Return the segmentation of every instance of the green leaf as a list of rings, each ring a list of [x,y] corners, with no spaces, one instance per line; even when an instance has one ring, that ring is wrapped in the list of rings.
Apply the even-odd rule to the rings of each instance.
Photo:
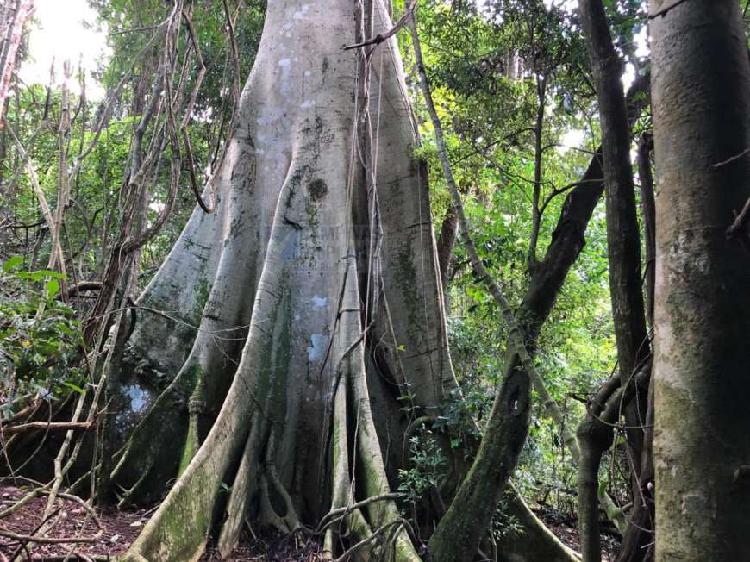
[[[24,260],[23,256],[17,256],[12,256],[4,262],[2,267],[4,272],[10,272],[17,269],[22,265]]]
[[[62,381],[62,385],[80,394],[84,394],[84,389],[77,385],[71,382],[67,381]]]
[[[40,278],[46,278],[62,280],[66,277],[63,274],[57,271],[49,270],[40,270],[33,273]]]
[[[37,282],[45,280],[47,276],[45,271],[34,271],[28,273],[28,278],[32,280],[33,281],[37,281]]]
[[[598,488],[598,494],[601,495],[605,493],[607,488],[608,484],[606,480],[602,479],[599,483]]]
[[[52,299],[59,293],[60,289],[60,283],[56,280],[52,279],[46,282],[45,288],[48,299]]]

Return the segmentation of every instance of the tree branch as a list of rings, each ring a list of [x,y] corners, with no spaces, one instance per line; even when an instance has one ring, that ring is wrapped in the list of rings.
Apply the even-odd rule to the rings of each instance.
[[[81,430],[85,431],[93,428],[93,423],[89,422],[30,422],[15,426],[5,426],[0,429],[0,432],[6,435],[11,435],[36,430],[48,430],[52,431],[67,430]]]
[[[413,14],[417,4],[417,0],[412,0],[401,17],[391,29],[383,33],[378,34],[372,38],[359,43],[343,46],[343,50],[349,50],[382,43],[394,35],[405,26],[409,19]]]

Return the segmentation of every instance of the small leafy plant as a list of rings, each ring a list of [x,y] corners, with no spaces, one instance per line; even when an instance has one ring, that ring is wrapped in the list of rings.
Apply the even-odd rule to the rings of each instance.
[[[425,431],[409,438],[409,452],[411,468],[399,470],[399,491],[405,494],[408,502],[415,504],[433,487],[438,486],[446,464],[446,460],[437,441],[430,431]]]
[[[32,397],[51,398],[59,394],[72,391],[82,392],[83,376],[79,364],[82,341],[80,327],[74,310],[58,298],[65,278],[59,273],[47,270],[28,271],[23,269],[24,261],[21,256],[13,256],[4,262],[0,271],[0,404],[2,418],[9,418],[19,406]]]

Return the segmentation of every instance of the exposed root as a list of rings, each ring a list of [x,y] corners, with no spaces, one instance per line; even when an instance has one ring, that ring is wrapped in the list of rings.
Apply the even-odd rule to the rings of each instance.
[[[334,521],[340,524],[337,529],[332,525],[333,521],[325,527],[319,525],[319,531],[325,531],[323,552],[326,559],[332,559],[336,550],[336,537],[344,538],[340,528],[346,529],[353,538],[358,539],[365,539],[372,535],[369,525],[358,508],[352,507],[353,499],[353,488],[350,476],[351,467],[349,458],[348,433],[348,403],[347,390],[349,386],[349,379],[345,372],[341,372],[342,366],[339,360],[336,388],[334,390],[334,410],[332,431],[333,463],[333,470],[332,511],[343,514]],[[349,356],[351,345],[343,352],[342,359]]]
[[[344,552],[341,556],[337,558],[335,562],[344,562],[352,559],[353,555],[370,545],[377,546],[378,542],[382,542],[383,550],[386,550],[389,544],[394,549],[399,535],[403,528],[403,522],[396,521],[379,528],[369,536],[356,543]],[[382,556],[381,560],[385,559],[386,554],[382,551],[379,556]]]
[[[261,416],[256,416],[246,443],[238,471],[231,490],[227,508],[227,517],[223,524],[218,542],[218,549],[222,558],[226,558],[237,545],[241,528],[247,509],[249,499],[257,493],[255,476],[257,472],[260,435],[264,431],[265,423]]]
[[[289,494],[279,479],[275,466],[272,464],[267,464],[265,473],[268,479],[273,486],[275,490],[281,497],[285,507],[285,513],[282,519],[291,533],[301,527],[300,520]]]
[[[353,504],[347,507],[333,509],[326,514],[321,520],[317,528],[317,532],[321,532],[329,527],[339,521],[345,516],[355,511],[372,503],[382,501],[392,501],[404,497],[404,494],[398,493],[392,493],[371,497]]]
[[[283,534],[291,534],[302,527],[291,497],[279,477],[273,462],[273,455],[275,451],[275,435],[272,431],[266,450],[266,459],[260,479],[260,516],[261,522],[277,530]],[[271,499],[271,493],[277,494],[281,499],[285,510],[283,515],[279,514],[273,506]]]
[[[262,474],[260,478],[260,521],[263,525],[274,529],[285,535],[291,533],[293,529],[290,528],[286,520],[276,512],[271,503],[268,485],[268,479],[266,474]]]
[[[254,408],[256,401],[255,393],[262,384],[261,377],[271,375],[276,368],[275,353],[283,338],[275,339],[268,327],[277,325],[283,314],[285,265],[283,253],[297,237],[297,231],[283,221],[285,205],[293,186],[288,178],[281,190],[272,229],[252,318],[242,359],[220,413],[208,436],[176,484],[124,558],[135,556],[166,560],[191,560],[199,558],[205,548],[211,523],[211,515],[218,494],[226,478],[234,479],[235,474],[228,474],[232,461],[246,441],[253,409],[264,415],[262,408]],[[259,389],[267,393],[268,387]]]
[[[368,497],[385,495],[391,492],[390,486],[387,479],[379,441],[375,429],[367,386],[364,356],[364,345],[360,344],[346,360],[350,375],[352,401],[356,408],[357,433],[355,445],[360,466],[355,468],[354,474],[363,479],[360,485]],[[365,507],[369,517],[370,524],[381,528],[402,520],[393,500],[384,501],[368,503]],[[420,560],[408,535],[402,524],[395,533],[393,544],[394,555],[397,560]],[[351,276],[353,285],[354,276]]]
[[[162,395],[156,403],[163,411],[153,416],[126,449],[114,475],[125,477],[144,452],[155,456],[165,433],[160,424],[173,423],[179,409],[175,443],[186,443],[178,481],[123,560],[193,560],[202,554],[221,493],[229,491],[227,513],[219,538],[219,554],[227,557],[235,545],[243,522],[249,518],[288,534],[326,514],[317,531],[324,534],[325,558],[419,561],[407,523],[400,517],[387,476],[367,386],[365,351],[371,333],[388,334],[383,353],[400,388],[414,389],[417,405],[426,412],[441,402],[445,385],[456,388],[446,348],[442,301],[435,271],[427,192],[410,157],[414,137],[403,92],[402,70],[394,42],[384,43],[377,104],[384,107],[382,152],[375,147],[377,132],[361,147],[360,107],[346,90],[353,75],[360,79],[357,59],[340,51],[340,38],[350,36],[352,2],[312,3],[303,23],[288,16],[295,2],[270,2],[265,15],[268,30],[289,22],[291,40],[264,39],[243,97],[236,136],[252,146],[227,164],[226,178],[237,183],[230,205],[244,206],[226,221],[226,230],[235,237],[221,248],[221,264],[211,290],[219,317],[241,307],[238,293],[254,298],[249,328],[235,376],[213,427],[203,440],[197,406],[211,403],[210,389],[198,397],[201,381],[212,384],[214,373],[199,334],[184,365],[199,365],[203,370],[188,384],[179,389],[179,401]],[[358,209],[375,209],[375,181],[382,185],[388,220],[365,222]],[[322,66],[302,66],[290,51],[327,54]],[[380,0],[372,4],[370,28],[384,25],[388,12]],[[382,394],[388,412],[401,415],[394,395]],[[364,226],[374,241],[369,249],[358,239]],[[393,303],[394,318],[374,318]],[[371,288],[384,292],[382,300],[370,302]],[[217,289],[225,264],[228,269],[223,292]],[[237,300],[236,305],[219,307],[222,298]],[[263,270],[258,280],[246,270],[253,267]],[[204,312],[200,334],[212,318]],[[269,74],[283,60],[281,75]],[[162,463],[156,462],[151,471],[162,473]],[[307,84],[304,96],[295,85]],[[390,271],[382,273],[381,259]]]
[[[137,495],[141,486],[149,475],[153,466],[153,459],[148,459],[140,477],[136,481],[130,488],[124,489],[123,488],[116,508],[121,509],[131,503],[131,499]]]

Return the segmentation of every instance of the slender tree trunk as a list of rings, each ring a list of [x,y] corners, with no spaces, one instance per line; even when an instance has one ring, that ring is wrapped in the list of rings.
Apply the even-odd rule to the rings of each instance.
[[[640,465],[639,489],[635,493],[633,499],[633,509],[629,519],[629,524],[623,538],[616,562],[650,561],[654,559],[654,495],[653,437],[654,407],[653,393],[654,381],[652,376],[649,382],[647,414],[644,435],[644,443]]]
[[[631,138],[626,104],[622,89],[622,65],[613,44],[602,0],[579,0],[579,7],[587,42],[599,107],[603,141],[603,164],[605,181],[610,290],[617,346],[621,386],[625,388],[641,378],[636,375],[644,365],[649,353],[640,271],[640,236],[637,219],[632,168],[629,154]],[[578,432],[583,457],[587,458],[586,467],[582,462],[579,471],[579,524],[585,561],[597,562],[602,558],[599,541],[598,506],[596,493],[599,464],[602,454],[612,441],[598,435],[606,429],[594,420],[581,425]],[[636,497],[643,444],[643,428],[646,420],[647,386],[636,387],[633,399],[624,406],[628,453],[633,474],[632,488]],[[583,490],[587,485],[594,490]]]
[[[72,75],[70,61],[64,61],[63,82],[61,89],[60,116],[57,128],[58,169],[57,174],[57,199],[54,214],[54,229],[51,228],[53,235],[53,247],[62,247],[62,239],[66,212],[70,202],[71,193],[68,172],[68,160],[69,138],[71,127],[70,97],[67,84]],[[46,267],[51,270],[57,270],[65,276],[68,274],[64,252],[58,252],[52,251]],[[66,282],[64,278],[61,283],[64,292]]]
[[[543,143],[544,121],[546,105],[547,81],[547,75],[537,74],[535,78],[536,83],[537,107],[534,129],[534,167],[532,209],[532,226],[527,255],[527,269],[532,276],[537,265],[537,250],[538,240],[541,228],[542,214],[541,204],[543,169]]]
[[[454,205],[450,205],[441,226],[437,245],[438,261],[440,269],[442,290],[446,301],[446,310],[448,306],[448,294],[451,271],[451,262],[458,232],[458,220]]]
[[[475,275],[484,283],[500,311],[510,333],[505,375],[493,402],[492,409],[476,454],[448,509],[441,519],[429,543],[430,554],[436,562],[467,561],[472,559],[489,524],[515,467],[528,431],[530,400],[530,381],[535,369],[525,338],[525,334],[501,288],[487,270],[479,257],[470,232],[461,197],[456,184],[448,157],[441,121],[437,113],[427,77],[415,20],[412,18],[409,23],[420,87],[433,126],[440,164],[457,214],[460,232]],[[512,369],[517,360],[522,368]]]
[[[3,114],[17,60],[17,53],[22,37],[24,24],[32,14],[34,5],[32,0],[9,0],[0,9],[0,128],[4,118]]]
[[[598,497],[599,479],[599,470],[603,453],[613,444],[613,432],[608,419],[606,423],[595,416],[587,415],[585,420],[578,426],[577,435],[581,451],[577,472],[578,508],[577,516],[581,547],[584,562],[596,561],[601,560],[600,518]]]
[[[644,133],[641,137],[638,149],[638,166],[641,185],[641,208],[646,254],[645,264],[646,268],[646,308],[648,323],[653,329],[653,321],[655,274],[655,214],[654,181],[651,163],[651,156],[653,149],[653,134]]]
[[[539,301],[530,309],[522,310],[523,323],[517,323],[500,289],[481,264],[468,232],[468,227],[445,148],[441,124],[434,107],[424,68],[416,27],[412,22],[411,29],[421,87],[434,127],[441,164],[458,214],[460,229],[476,275],[486,284],[510,328],[512,334],[503,383],[495,400],[480,448],[469,472],[447,512],[430,541],[431,554],[437,560],[469,560],[492,515],[502,490],[510,476],[526,434],[529,380],[541,385],[541,380],[530,361],[529,349],[533,353],[538,328],[550,310],[566,274],[582,247],[582,235],[593,208],[585,205],[592,200],[582,196],[584,204],[579,213],[566,218],[583,219],[584,228],[576,233],[577,220],[566,226],[566,220],[561,219],[561,231],[573,237],[556,238],[568,243],[561,247],[552,244],[548,255],[550,267],[532,286],[529,296]],[[595,177],[585,178],[583,183],[592,182],[593,204],[598,198],[596,183],[601,194],[601,180]],[[588,172],[602,175],[596,158]],[[562,251],[560,256],[553,249]]]
[[[653,377],[649,382],[647,401],[647,410],[642,453],[639,462],[640,471],[637,491],[634,487],[633,511],[630,517],[631,522],[623,538],[621,548],[617,558],[618,562],[635,562],[652,560],[654,552],[653,544],[654,540],[653,461]],[[646,269],[645,281],[648,325],[653,328],[654,285],[655,275],[655,229],[654,184],[650,158],[653,147],[653,136],[645,133],[640,139],[638,151],[638,163],[641,186],[641,210],[646,253],[645,265]]]
[[[602,0],[580,0],[579,5],[587,38],[599,105],[603,140],[603,163],[607,209],[607,232],[610,270],[609,275],[613,314],[616,335],[620,376],[624,386],[631,379],[649,354],[643,299],[641,287],[640,236],[635,203],[633,173],[630,158],[631,137],[626,104],[622,89],[622,64],[614,48],[604,10]],[[636,458],[640,458],[642,430],[636,430],[628,434],[629,445]],[[625,412],[628,425],[642,425],[645,415],[638,420],[638,413]]]
[[[750,409],[747,405],[750,319],[750,260],[747,225],[741,213],[750,197],[750,74],[745,31],[738,2],[731,0],[716,0],[712,2],[675,2],[664,0],[650,2],[653,66],[654,142],[659,187],[656,202],[655,389],[656,561],[721,561],[750,559],[750,468]]]
[[[524,344],[533,352],[541,325],[549,314],[570,268],[583,248],[585,228],[603,190],[603,183],[600,156],[598,152],[580,183],[568,196],[546,255],[532,277],[529,290],[522,304],[519,327],[510,320],[511,329],[517,329],[525,333]],[[503,486],[502,477],[484,465],[493,463],[502,467],[514,461],[507,438],[518,439],[517,434],[508,434],[519,425],[517,420],[502,420],[494,426],[489,427],[483,440],[483,456],[477,458],[458,495],[430,542],[431,553],[438,560],[451,560],[468,559],[473,551],[473,543],[482,533],[487,520],[481,510],[492,509],[492,495]],[[442,164],[459,216],[462,233],[470,255],[474,255],[472,242],[468,236],[459,195],[454,183],[443,144],[440,122],[432,106],[430,91],[422,64],[416,30],[412,29],[421,84],[435,128]],[[505,372],[505,381],[493,407],[493,416],[501,416],[503,404],[507,404],[507,389],[517,387],[516,381],[530,377],[543,390],[542,381],[514,351],[515,347],[511,344]],[[627,115],[628,121],[633,121],[643,107],[639,102],[647,81],[639,79],[633,88]],[[473,258],[475,271],[488,285],[494,297],[493,283]],[[559,552],[554,555],[563,559],[570,554]],[[502,298],[496,297],[502,309]]]

